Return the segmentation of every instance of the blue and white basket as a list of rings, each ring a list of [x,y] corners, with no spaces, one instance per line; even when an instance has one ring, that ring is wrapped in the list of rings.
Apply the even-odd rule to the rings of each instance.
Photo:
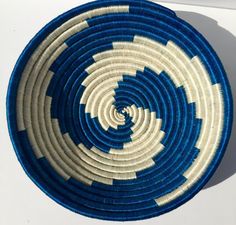
[[[71,10],[56,18],[41,30],[31,41],[20,56],[11,77],[7,99],[7,112],[10,135],[18,158],[29,177],[49,196],[60,204],[71,210],[87,216],[102,219],[123,221],[144,219],[160,215],[178,207],[194,196],[207,182],[217,167],[224,153],[230,134],[232,123],[232,98],[228,81],[222,65],[215,52],[203,37],[190,25],[176,16],[174,12],[154,3],[138,0],[103,0],[90,3]]]

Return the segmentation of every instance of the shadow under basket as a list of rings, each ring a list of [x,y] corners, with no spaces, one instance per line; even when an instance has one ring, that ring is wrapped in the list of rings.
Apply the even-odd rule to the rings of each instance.
[[[10,136],[17,156],[26,173],[40,189],[57,202],[67,208],[83,215],[99,219],[123,221],[144,219],[160,215],[176,208],[192,198],[206,183],[213,174],[222,158],[229,139],[232,123],[232,97],[228,81],[222,65],[215,52],[202,35],[190,25],[176,16],[174,12],[155,3],[137,0],[104,0],[89,3],[73,9],[61,15],[45,26],[28,44],[16,64],[10,80],[7,99],[7,113]]]

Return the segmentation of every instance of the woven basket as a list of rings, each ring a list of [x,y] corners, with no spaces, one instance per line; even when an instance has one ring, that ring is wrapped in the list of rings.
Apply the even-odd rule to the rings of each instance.
[[[90,3],[68,11],[45,26],[31,41],[25,49],[17,62],[10,81],[7,99],[7,112],[10,135],[18,158],[29,177],[49,196],[60,204],[71,210],[87,216],[102,219],[123,221],[150,218],[167,212],[179,206],[194,196],[210,178],[221,160],[230,135],[232,123],[232,99],[229,84],[223,67],[216,54],[201,34],[187,23],[176,16],[173,11],[151,2],[136,0],[104,0]]]

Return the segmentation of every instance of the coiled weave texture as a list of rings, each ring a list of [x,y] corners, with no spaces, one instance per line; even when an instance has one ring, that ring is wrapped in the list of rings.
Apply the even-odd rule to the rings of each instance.
[[[134,0],[104,0],[87,4],[74,9],[58,17],[41,30],[28,45],[17,62],[10,81],[7,103],[7,110],[10,134],[17,156],[28,175],[45,193],[67,208],[87,216],[110,220],[138,220],[160,215],[177,207],[193,197],[203,186],[214,172],[222,157],[229,138],[232,121],[232,101],[229,85],[223,67],[215,53],[204,38],[193,28],[174,14],[171,10],[150,2]]]

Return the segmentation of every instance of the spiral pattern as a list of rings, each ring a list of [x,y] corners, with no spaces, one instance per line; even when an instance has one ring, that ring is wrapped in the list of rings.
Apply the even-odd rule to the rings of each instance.
[[[112,220],[134,220],[148,218],[162,214],[182,204],[195,195],[205,184],[216,168],[222,156],[230,134],[232,119],[232,108],[230,88],[223,68],[215,53],[203,37],[191,26],[177,17],[171,10],[150,2],[135,0],[105,0],[90,3],[74,9],[58,17],[41,30],[25,49],[17,63],[12,75],[8,93],[8,118],[10,134],[19,160],[28,174],[41,189],[59,203],[72,210],[91,217]]]

